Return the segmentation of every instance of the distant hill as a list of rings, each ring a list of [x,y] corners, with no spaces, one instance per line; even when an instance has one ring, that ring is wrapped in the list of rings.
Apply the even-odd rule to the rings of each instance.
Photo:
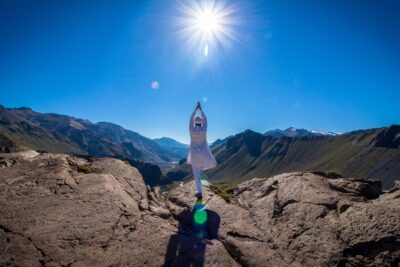
[[[186,158],[187,157],[189,145],[181,143],[171,138],[166,137],[162,137],[162,138],[153,139],[154,143],[155,142],[162,147],[167,150],[169,150],[177,155],[182,159]]]
[[[264,133],[264,135],[278,138],[281,137],[297,137],[316,136],[334,136],[338,135],[337,133],[324,131],[320,131],[303,129],[303,128],[299,129],[292,127],[290,127],[284,130],[277,129],[268,131]]]
[[[333,136],[282,137],[278,138],[248,130],[229,138],[221,144],[214,147],[212,151],[218,163],[217,168],[207,171],[209,179],[215,182],[231,182],[235,183],[256,177],[264,177],[287,172],[298,171],[332,171],[340,173],[347,177],[364,177],[381,180],[384,188],[390,188],[395,180],[400,180],[400,125],[394,125],[386,128],[374,129]],[[190,166],[183,164],[169,173],[168,177],[173,178],[175,172],[183,179],[191,177]]]
[[[27,148],[46,151],[56,153],[67,153],[96,156],[109,156],[130,159],[137,159],[154,163],[165,163],[179,160],[181,156],[164,148],[152,140],[132,131],[127,130],[120,126],[115,124],[105,122],[93,123],[87,120],[57,114],[47,113],[44,114],[36,112],[28,108],[6,108],[0,105],[0,151],[5,152],[9,152],[27,149]]]

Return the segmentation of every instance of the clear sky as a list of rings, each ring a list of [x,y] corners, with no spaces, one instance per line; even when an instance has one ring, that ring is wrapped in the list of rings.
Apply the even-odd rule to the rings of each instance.
[[[157,1],[77,1],[73,0],[41,1],[1,0],[0,5],[0,104],[9,107],[26,106],[38,111],[64,114],[91,120],[112,122],[152,138],[166,136],[188,143],[188,120],[197,100],[201,100],[209,122],[209,142],[250,128],[260,132],[276,128],[297,127],[342,132],[358,129],[384,126],[400,122],[400,1],[369,0],[349,1],[312,1],[226,1],[219,11],[224,16],[213,29],[212,40],[197,37],[190,24],[196,14],[188,11],[213,3],[201,1]]]

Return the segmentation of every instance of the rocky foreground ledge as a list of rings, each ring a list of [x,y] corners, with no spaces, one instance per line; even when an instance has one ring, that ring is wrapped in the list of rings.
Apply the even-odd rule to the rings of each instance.
[[[203,201],[206,205],[206,217],[202,226],[208,241],[198,237],[192,210],[195,203],[193,184],[189,183],[162,194],[158,188],[151,189],[145,185],[139,172],[124,162],[110,158],[89,160],[60,154],[51,154],[28,151],[19,153],[0,154],[0,266],[187,266],[191,265],[223,266],[397,266],[400,262],[400,184],[387,192],[382,193],[380,183],[357,179],[329,179],[310,173],[288,173],[265,179],[256,178],[241,184],[234,190],[229,204],[206,186]]]

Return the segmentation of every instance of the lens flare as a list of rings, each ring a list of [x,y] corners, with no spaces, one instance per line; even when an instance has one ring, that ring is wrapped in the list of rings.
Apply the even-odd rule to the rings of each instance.
[[[198,200],[195,202],[194,209],[194,215],[193,213],[194,218],[193,218],[195,223],[199,225],[200,225],[204,224],[207,220],[207,211],[206,211],[204,202],[202,200]]]
[[[204,224],[207,220],[207,211],[203,209],[199,210],[195,210],[194,215],[194,221],[198,224]]]

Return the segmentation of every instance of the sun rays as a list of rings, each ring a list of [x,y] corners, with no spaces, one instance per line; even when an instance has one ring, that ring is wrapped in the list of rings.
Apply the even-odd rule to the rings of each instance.
[[[200,54],[206,57],[211,56],[217,56],[219,51],[237,40],[237,35],[234,29],[236,23],[235,14],[238,9],[231,3],[224,1],[210,1],[179,1],[177,7],[180,15],[177,19],[179,27],[178,34],[181,39],[184,46],[188,49],[189,53]]]

